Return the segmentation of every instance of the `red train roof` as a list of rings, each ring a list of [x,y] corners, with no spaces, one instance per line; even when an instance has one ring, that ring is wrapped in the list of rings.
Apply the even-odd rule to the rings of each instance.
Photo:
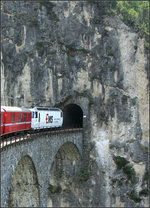
[[[19,107],[5,106],[1,106],[1,109],[3,109],[7,112],[29,112],[27,113],[32,112],[28,109]]]

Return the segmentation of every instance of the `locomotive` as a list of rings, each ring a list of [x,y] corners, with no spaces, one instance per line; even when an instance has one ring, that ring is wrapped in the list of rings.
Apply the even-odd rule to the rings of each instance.
[[[63,114],[62,110],[58,108],[44,107],[33,107],[35,108],[29,107],[15,107],[5,106],[1,106],[1,136],[3,136],[21,132],[29,132],[32,130],[40,130],[45,129],[62,127],[63,121]]]

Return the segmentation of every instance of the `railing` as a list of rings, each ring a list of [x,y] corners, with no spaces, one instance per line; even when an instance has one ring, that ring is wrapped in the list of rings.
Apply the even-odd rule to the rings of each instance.
[[[4,138],[6,139],[1,139],[1,149],[3,149],[9,146],[16,144],[18,144],[22,142],[29,141],[35,138],[35,136],[42,135],[54,135],[67,133],[71,132],[74,133],[72,132],[82,131],[82,128],[81,127],[75,128],[75,127],[73,128],[62,128],[48,129],[36,130],[32,132],[19,135],[8,137]]]

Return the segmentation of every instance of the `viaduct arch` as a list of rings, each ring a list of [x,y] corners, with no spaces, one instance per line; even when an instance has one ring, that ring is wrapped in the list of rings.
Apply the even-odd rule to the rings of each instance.
[[[53,162],[52,167],[51,165],[49,184],[49,194],[47,207],[68,207],[68,199],[63,195],[67,192],[65,191],[70,192],[70,191],[69,187],[72,181],[73,176],[74,176],[81,171],[81,162],[82,158],[78,149],[77,146],[70,142],[66,142],[68,143],[63,144],[58,151]],[[66,201],[66,203],[63,202]]]
[[[12,178],[11,186],[9,191],[8,202],[8,206],[11,207],[28,207],[39,207],[40,205],[40,197],[39,193],[38,180],[36,170],[34,164],[32,160],[29,156],[26,155],[20,160],[17,166],[14,174]]]

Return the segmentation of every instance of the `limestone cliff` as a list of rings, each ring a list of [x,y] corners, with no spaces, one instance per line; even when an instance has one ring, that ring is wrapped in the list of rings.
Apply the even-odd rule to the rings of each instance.
[[[148,164],[148,79],[147,71],[148,71],[147,57],[144,53],[144,39],[141,38],[121,21],[118,16],[114,16],[108,15],[105,11],[103,3],[79,2],[71,1],[39,2],[12,1],[8,2],[2,2],[2,45],[1,92],[1,101],[3,105],[8,105],[27,106],[36,105],[59,106],[63,108],[67,103],[75,103],[82,106],[82,110],[88,109],[89,114],[87,124],[84,129],[88,131],[87,143],[88,153],[88,161],[94,161],[95,173],[99,171],[99,179],[104,181],[105,193],[101,194],[100,181],[94,193],[99,194],[101,199],[94,204],[93,200],[90,205],[88,198],[80,197],[80,204],[75,198],[72,202],[68,202],[68,206],[84,205],[95,206],[123,206],[127,207],[136,206],[148,206],[147,186]],[[96,183],[96,176],[88,183],[78,189],[72,185],[74,192],[77,197],[86,192],[86,188],[92,185],[92,180]],[[103,195],[105,199],[103,202]]]

